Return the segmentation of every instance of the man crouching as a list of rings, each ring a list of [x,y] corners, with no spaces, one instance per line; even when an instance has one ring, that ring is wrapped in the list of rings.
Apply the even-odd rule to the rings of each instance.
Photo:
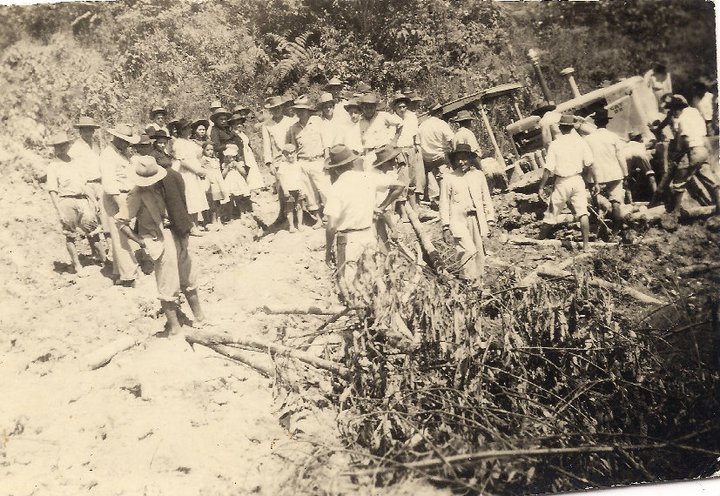
[[[174,334],[180,331],[180,323],[178,317],[179,306],[178,301],[181,289],[185,295],[197,323],[206,320],[200,305],[196,285],[196,276],[188,249],[188,235],[181,236],[170,230],[167,218],[165,201],[159,184],[166,175],[166,170],[158,166],[156,160],[149,156],[134,156],[130,162],[135,168],[134,187],[127,196],[127,211],[121,210],[115,217],[121,224],[122,232],[139,244],[153,262],[157,286],[162,308],[166,317],[165,335]],[[132,218],[136,218],[136,233],[131,229],[129,225]]]

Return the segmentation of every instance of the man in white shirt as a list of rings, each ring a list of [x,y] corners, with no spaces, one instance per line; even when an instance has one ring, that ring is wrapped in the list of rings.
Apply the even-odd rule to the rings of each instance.
[[[398,177],[407,189],[407,198],[411,207],[417,211],[417,204],[416,191],[422,192],[424,187],[424,167],[419,150],[418,121],[416,114],[409,110],[410,99],[400,92],[393,99],[393,107],[395,114],[403,120],[403,126],[397,141],[396,146],[400,149],[401,155],[399,162]]]
[[[671,76],[663,62],[655,62],[650,70],[645,73],[644,78],[646,84],[654,93],[659,104],[660,104],[663,96],[673,92]]]
[[[263,139],[263,151],[264,163],[275,178],[277,172],[276,163],[282,160],[283,156],[283,147],[287,143],[288,131],[296,119],[285,116],[283,112],[284,99],[279,95],[268,98],[264,107],[271,115],[270,119],[263,123],[261,130],[261,134]],[[276,189],[278,192],[278,200],[280,204],[280,209],[277,220],[281,220],[285,218],[283,195],[279,182],[276,181]]]
[[[592,167],[595,179],[601,194],[611,202],[612,208],[613,227],[615,231],[619,230],[622,226],[623,221],[621,207],[625,200],[625,191],[624,187],[628,175],[626,163],[621,151],[624,145],[620,137],[606,128],[610,118],[607,110],[603,108],[593,113],[593,119],[597,128],[584,138],[592,153]]]
[[[324,211],[326,219],[326,263],[331,268],[336,264],[337,270],[336,275],[342,299],[347,300],[355,277],[357,262],[365,250],[376,250],[377,240],[371,228],[373,223],[374,215],[382,215],[395,199],[390,192],[384,200],[377,204],[376,195],[378,190],[387,188],[387,184],[376,184],[367,173],[356,169],[355,162],[362,160],[361,156],[343,144],[331,147],[326,164],[326,169],[330,175],[332,183]]]
[[[715,205],[715,213],[720,215],[720,181],[708,162],[709,156],[707,141],[705,120],[696,108],[688,106],[687,100],[680,95],[674,95],[667,105],[669,112],[672,117],[677,150],[679,158],[676,170],[670,186],[674,197],[674,210],[679,209],[689,180],[694,176],[702,183],[711,195]]]
[[[428,182],[428,195],[432,201],[438,201],[440,193],[439,184],[442,174],[449,170],[449,160],[448,155],[453,149],[454,132],[447,122],[442,119],[442,105],[436,104],[430,108],[430,116],[419,125],[418,133],[421,153]]]
[[[591,150],[583,139],[574,131],[574,115],[566,114],[561,116],[559,123],[560,135],[551,142],[548,149],[544,171],[538,190],[539,197],[548,204],[540,234],[541,239],[549,235],[553,228],[560,220],[560,215],[567,204],[571,204],[575,219],[579,220],[583,238],[583,249],[587,250],[589,246],[589,224],[587,202],[587,195],[583,178],[583,173],[588,167],[593,181],[593,193],[597,194],[599,190],[592,168],[593,158]],[[544,192],[545,185],[551,175],[555,175],[555,182],[552,193],[548,201]]]
[[[324,90],[331,94],[334,103],[333,116],[337,123],[344,125],[348,123],[350,118],[344,106],[348,101],[341,96],[344,85],[342,81],[337,77],[333,77],[327,84]]]

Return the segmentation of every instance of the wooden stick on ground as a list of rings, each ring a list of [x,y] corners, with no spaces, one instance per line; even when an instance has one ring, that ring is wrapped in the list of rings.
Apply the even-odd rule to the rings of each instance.
[[[635,289],[628,286],[614,283],[598,278],[590,278],[588,282],[591,286],[600,287],[607,289],[611,289],[627,295],[639,301],[650,304],[664,305],[666,302],[645,294]],[[571,272],[550,267],[545,267],[538,270],[538,275],[548,277],[568,278],[573,275]]]
[[[311,306],[297,306],[277,304],[273,305],[265,305],[257,309],[269,314],[295,314],[318,315],[334,315],[345,310],[346,308],[342,306],[322,307],[310,305]]]
[[[569,246],[578,249],[582,248],[582,243],[580,242],[552,239],[536,239],[520,236],[510,236],[507,240],[509,243],[522,246],[524,245],[539,246],[558,247]],[[589,243],[589,246],[594,247],[609,247],[618,246],[618,243],[611,243],[599,241],[594,241]]]
[[[677,274],[682,276],[693,275],[703,272],[715,270],[720,268],[720,263],[705,262],[705,263],[696,264],[680,268],[677,270]]]
[[[127,336],[118,339],[97,350],[89,355],[86,359],[87,368],[91,370],[95,370],[109,363],[115,355],[133,347],[140,343],[140,339],[128,336]]]
[[[225,345],[215,344],[211,344],[207,347],[220,354],[249,367],[258,372],[265,377],[272,378],[274,374],[274,370],[270,367],[260,361],[255,357],[246,352]]]
[[[447,456],[442,459],[434,458],[408,463],[397,463],[397,465],[408,469],[428,469],[448,463],[470,463],[484,459],[493,459],[515,457],[568,454],[577,453],[594,453],[613,452],[619,450],[636,450],[659,449],[667,447],[669,443],[659,443],[655,444],[627,445],[610,446],[606,445],[594,446],[584,446],[560,448],[537,448],[510,450],[491,450],[480,452],[457,455]],[[384,471],[393,470],[394,466],[388,465],[365,470],[347,473],[345,475],[361,476],[366,475],[373,475]]]
[[[349,376],[349,370],[345,367],[335,362],[317,357],[309,353],[293,349],[283,345],[246,337],[233,337],[225,335],[199,332],[197,331],[186,336],[186,340],[190,345],[199,344],[209,347],[212,345],[223,345],[227,346],[238,347],[252,351],[263,352],[269,352],[298,360],[304,363],[320,369],[327,370],[341,377],[345,378]]]

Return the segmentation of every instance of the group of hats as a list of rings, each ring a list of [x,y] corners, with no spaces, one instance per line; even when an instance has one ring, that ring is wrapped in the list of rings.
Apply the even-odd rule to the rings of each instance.
[[[326,160],[325,169],[328,170],[352,163],[362,157],[359,154],[344,144],[339,144],[330,148],[329,152],[329,156]],[[397,157],[401,152],[400,148],[390,145],[386,145],[375,151],[376,157],[372,167],[378,167]]]

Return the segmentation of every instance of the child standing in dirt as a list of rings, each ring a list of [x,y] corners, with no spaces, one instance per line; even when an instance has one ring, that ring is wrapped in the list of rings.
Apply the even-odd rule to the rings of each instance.
[[[98,230],[97,212],[98,208],[91,200],[92,193],[87,187],[85,174],[79,163],[70,158],[68,154],[72,141],[65,133],[60,133],[51,137],[48,144],[54,147],[55,159],[48,167],[47,178],[47,188],[54,207],[58,215],[66,242],[66,247],[71,258],[74,272],[80,274],[82,267],[80,263],[75,244],[78,230],[87,236],[92,248],[97,254],[101,262],[106,262],[105,250],[101,242]]]
[[[219,160],[215,156],[215,151],[214,144],[210,141],[203,143],[203,155],[201,159],[201,163],[203,167],[207,172],[208,187],[207,194],[210,213],[210,221],[216,230],[219,226],[219,219],[221,207],[221,202],[227,198],[224,180],[221,169]]]
[[[303,188],[303,173],[299,165],[296,160],[296,147],[292,144],[285,144],[282,150],[283,158],[276,162],[276,176],[281,186],[281,190],[284,195],[285,212],[287,217],[288,227],[289,232],[296,232],[298,228],[303,230],[303,209],[306,208],[306,195]],[[316,225],[320,225],[320,221],[317,217],[313,216]]]
[[[236,144],[228,144],[223,152],[222,175],[227,196],[223,203],[229,205],[230,217],[238,219],[245,209],[250,199],[250,190],[246,181],[247,173],[247,169],[244,162],[237,159],[239,150]]]

